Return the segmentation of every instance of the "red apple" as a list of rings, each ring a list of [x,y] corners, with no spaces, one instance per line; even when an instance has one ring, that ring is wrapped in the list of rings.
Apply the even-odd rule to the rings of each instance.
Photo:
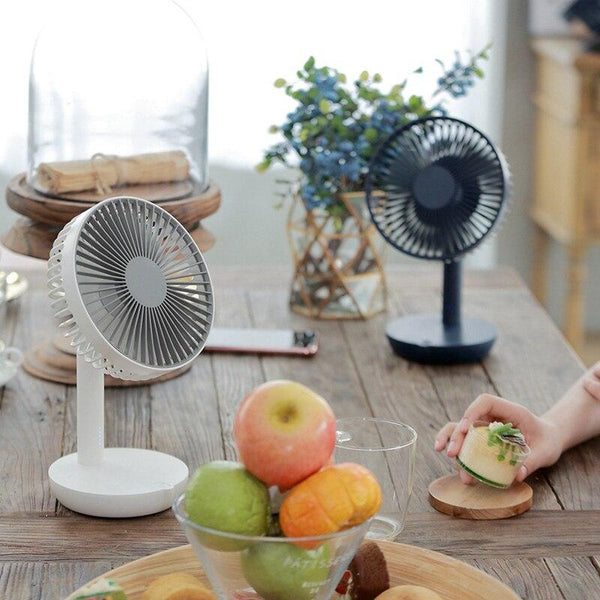
[[[322,468],[331,459],[336,439],[336,421],[330,406],[323,398],[308,388],[296,382],[284,380],[274,380],[261,385],[252,391],[239,405],[234,424],[234,436],[241,460],[249,471],[268,486],[278,486],[280,490],[285,491]]]

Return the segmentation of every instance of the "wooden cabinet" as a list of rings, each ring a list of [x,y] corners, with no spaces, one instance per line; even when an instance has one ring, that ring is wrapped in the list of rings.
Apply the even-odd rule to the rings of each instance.
[[[536,80],[533,101],[536,109],[534,173],[534,194],[531,215],[536,225],[535,263],[532,286],[536,296],[544,303],[545,298],[547,266],[547,245],[550,237],[564,245],[569,253],[568,285],[565,320],[565,334],[575,349],[580,349],[583,341],[583,308],[587,250],[591,240],[600,238],[600,53],[585,51],[581,42],[574,39],[533,39],[532,47],[536,57]]]

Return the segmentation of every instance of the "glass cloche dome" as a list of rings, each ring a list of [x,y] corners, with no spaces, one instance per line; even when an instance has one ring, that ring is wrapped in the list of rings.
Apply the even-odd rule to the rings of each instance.
[[[79,0],[60,3],[37,39],[31,63],[29,97],[28,184],[40,192],[54,194],[84,192],[91,171],[99,194],[121,185],[190,181],[199,190],[207,188],[207,131],[208,71],[205,47],[196,25],[184,10],[172,0],[105,0],[92,2]]]

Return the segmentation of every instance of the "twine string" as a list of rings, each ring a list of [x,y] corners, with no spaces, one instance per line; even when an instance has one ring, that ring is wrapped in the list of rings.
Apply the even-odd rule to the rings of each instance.
[[[125,183],[125,179],[122,167],[122,161],[118,155],[108,155],[101,153],[96,153],[91,158],[90,162],[95,175],[96,185],[96,189],[99,194],[106,195],[110,194],[112,191],[112,186],[105,178],[102,172],[99,168],[99,164],[104,163],[113,168],[116,174],[116,181],[112,184],[117,187]]]

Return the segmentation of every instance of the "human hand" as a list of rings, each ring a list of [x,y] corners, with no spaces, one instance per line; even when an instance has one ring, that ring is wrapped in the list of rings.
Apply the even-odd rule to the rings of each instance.
[[[593,397],[600,402],[600,363],[596,363],[585,376],[583,380],[583,386],[586,391]]]
[[[488,394],[482,394],[468,407],[459,423],[451,422],[445,425],[437,434],[434,447],[437,452],[441,452],[446,448],[447,455],[451,458],[455,458],[459,453],[470,426],[477,421],[484,421],[491,422],[495,421],[510,422],[522,432],[531,451],[529,456],[517,473],[516,481],[520,482],[540,467],[548,466],[557,461],[562,452],[562,444],[558,429],[556,425],[535,415],[522,405]],[[460,468],[458,472],[463,483],[471,483],[474,479]]]

